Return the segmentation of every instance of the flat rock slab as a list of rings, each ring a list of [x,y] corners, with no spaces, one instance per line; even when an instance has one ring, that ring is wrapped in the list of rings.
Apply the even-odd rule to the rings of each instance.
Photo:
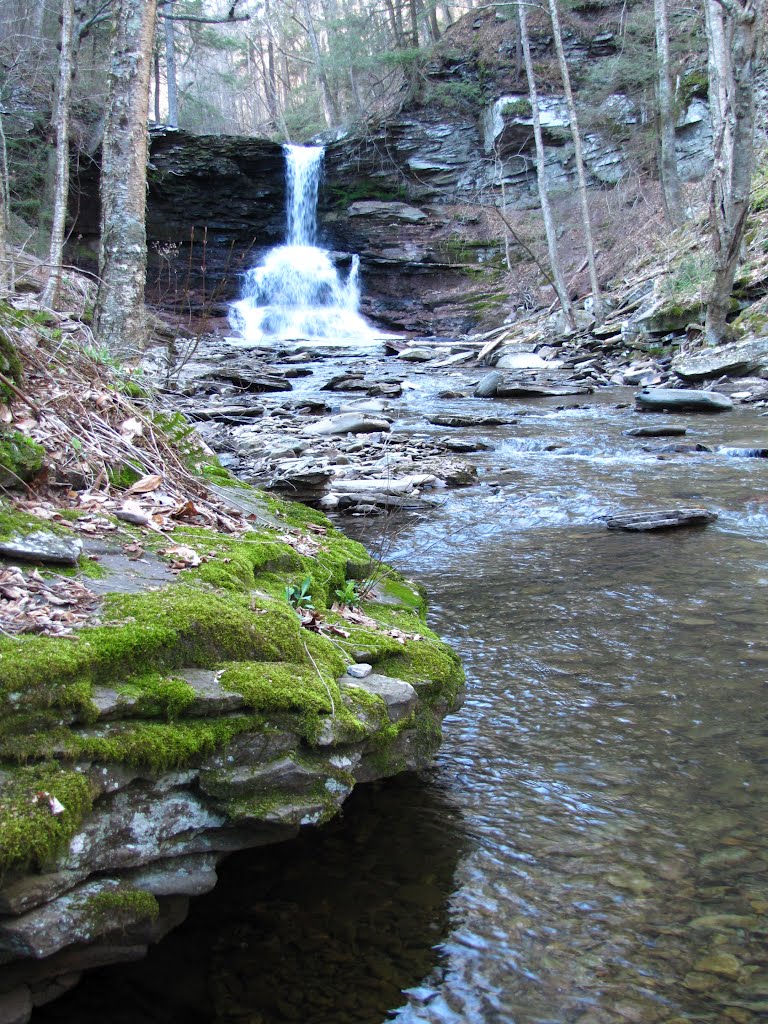
[[[768,368],[768,337],[760,337],[736,344],[724,345],[706,349],[691,354],[679,355],[673,361],[671,370],[684,380],[700,380],[717,377],[724,375],[735,376],[743,375]]]
[[[681,527],[702,526],[715,521],[718,517],[717,513],[703,508],[676,508],[670,509],[631,513],[624,513],[608,517],[605,522],[608,529],[631,531],[647,531],[668,529]]]
[[[17,534],[0,542],[0,558],[33,562],[39,562],[68,565],[72,566],[77,565],[83,550],[83,545],[80,539],[62,537],[47,531],[35,531],[23,536]]]
[[[715,392],[665,388],[645,388],[635,396],[637,407],[642,410],[659,411],[681,410],[686,411],[719,412],[730,410],[733,406],[733,401],[727,396]]]

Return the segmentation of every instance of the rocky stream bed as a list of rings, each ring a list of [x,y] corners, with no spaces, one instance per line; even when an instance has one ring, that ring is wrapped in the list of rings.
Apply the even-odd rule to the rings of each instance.
[[[148,354],[147,366],[225,465],[245,482],[316,505],[365,542],[375,561],[392,561],[437,596],[431,623],[452,641],[469,670],[470,709],[452,725],[426,789],[415,781],[354,798],[348,818],[275,858],[268,851],[221,863],[226,852],[294,834],[300,821],[325,820],[358,782],[427,764],[436,747],[435,725],[457,700],[451,657],[437,674],[420,663],[414,587],[381,583],[376,625],[329,617],[341,630],[367,634],[353,658],[331,653],[338,689],[319,698],[311,723],[295,711],[273,722],[269,752],[254,765],[251,733],[229,738],[236,761],[202,750],[173,771],[99,770],[99,755],[86,773],[119,824],[143,812],[154,848],[130,840],[117,861],[96,855],[116,845],[78,831],[66,859],[5,887],[4,948],[22,959],[3,968],[6,1020],[32,1019],[99,1021],[104,999],[118,993],[113,1020],[199,1020],[374,1024],[391,1014],[402,1021],[589,1024],[756,1021],[765,1013],[765,853],[758,823],[765,800],[760,723],[752,711],[764,661],[764,510],[766,369],[759,345],[735,367],[706,367],[705,384],[683,379],[671,356],[600,352],[591,342],[502,346],[489,339],[421,339],[384,349],[250,348],[237,339],[207,338],[169,365],[165,350]],[[266,617],[287,582],[297,584],[320,548],[333,586],[367,555],[317,518],[271,522],[262,503],[254,510],[271,548],[249,599]],[[231,725],[254,699],[242,681],[187,663],[176,666],[190,724],[215,709]],[[98,722],[71,722],[95,751],[104,731],[157,711],[157,693],[94,690]],[[175,929],[143,966],[90,975],[71,995],[49,1003],[95,964],[135,958],[168,929]],[[324,737],[323,716],[336,695],[350,713],[349,734]],[[164,584],[168,560],[151,553],[130,587]],[[361,687],[388,718],[367,719],[350,704]],[[212,888],[218,868],[225,880],[179,928],[190,896]],[[430,678],[422,739],[407,730]],[[33,908],[52,893],[73,904],[51,903],[56,924]],[[312,593],[323,612],[332,595],[328,583]],[[691,521],[685,513],[707,513],[697,529],[668,529]],[[162,805],[178,824],[160,836]],[[700,794],[699,762],[713,795]],[[274,800],[274,769],[281,771],[281,798]],[[713,551],[731,543],[725,564]],[[337,901],[324,879],[340,881]]]

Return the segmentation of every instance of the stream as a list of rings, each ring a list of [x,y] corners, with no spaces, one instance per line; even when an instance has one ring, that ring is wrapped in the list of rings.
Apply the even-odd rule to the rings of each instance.
[[[768,459],[731,457],[717,448],[765,446],[768,419],[741,407],[720,416],[634,413],[631,388],[614,388],[577,399],[438,401],[437,390],[462,370],[435,379],[414,369],[417,388],[394,427],[418,437],[445,436],[446,429],[425,423],[428,411],[524,412],[517,425],[481,428],[490,449],[468,458],[480,468],[478,485],[445,492],[429,514],[339,520],[342,527],[428,589],[432,625],[461,654],[468,676],[467,704],[445,724],[444,742],[432,770],[355,790],[340,818],[283,846],[240,853],[222,863],[218,888],[194,902],[190,918],[140,963],[94,971],[70,994],[36,1012],[33,1021],[298,1024],[622,1024],[743,1024],[768,1019],[768,725],[765,688],[768,677]],[[608,531],[600,517],[614,511],[700,504],[720,514],[709,527],[643,534]],[[670,440],[627,437],[624,430],[651,422],[687,425],[686,443],[708,445],[714,452],[661,453]],[[461,427],[450,436],[476,438],[479,430]]]

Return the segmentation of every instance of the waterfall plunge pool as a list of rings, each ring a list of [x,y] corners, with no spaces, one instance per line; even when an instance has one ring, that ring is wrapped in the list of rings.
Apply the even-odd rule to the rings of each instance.
[[[302,344],[359,348],[379,345],[382,339],[359,314],[359,256],[351,255],[347,277],[342,279],[330,252],[317,246],[317,203],[324,153],[323,148],[286,145],[284,149],[286,164],[286,243],[268,251],[259,264],[244,274],[241,298],[230,307],[230,323],[243,339],[240,347],[270,347],[277,343],[294,342],[299,348]]]

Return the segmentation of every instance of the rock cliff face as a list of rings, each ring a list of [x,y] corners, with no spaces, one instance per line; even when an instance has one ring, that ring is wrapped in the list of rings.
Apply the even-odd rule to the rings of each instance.
[[[404,580],[391,575],[355,613],[332,605],[336,590],[371,571],[364,548],[338,534],[320,514],[299,506],[265,501],[245,486],[232,499],[250,509],[254,527],[236,539],[196,528],[164,537],[159,549],[149,537],[140,563],[127,560],[118,532],[88,551],[99,556],[103,575],[84,579],[94,598],[91,621],[71,637],[0,637],[0,1021],[24,1022],[33,1008],[71,987],[88,967],[135,959],[184,918],[189,899],[214,887],[217,863],[231,851],[280,841],[333,816],[356,784],[426,765],[439,744],[441,720],[461,702],[462,674],[457,658],[424,626],[422,596]],[[36,525],[27,518],[12,531],[17,543]],[[179,572],[171,564],[182,543],[189,569]],[[13,549],[3,544],[0,569],[14,562]],[[2,507],[0,516],[7,534],[9,517]]]
[[[428,66],[423,94],[394,115],[328,144],[319,213],[321,241],[343,262],[353,253],[360,253],[364,313],[392,328],[437,335],[466,331],[503,319],[506,299],[504,225],[496,210],[502,205],[508,214],[537,208],[538,203],[530,107],[520,73],[515,25],[490,11],[464,18],[446,34],[439,56]],[[222,315],[239,291],[239,274],[284,237],[284,189],[281,147],[265,140],[228,137],[193,137],[183,132],[158,130],[152,140],[148,211],[149,258],[148,291],[151,301],[178,310]],[[565,39],[583,115],[584,148],[590,186],[604,190],[653,165],[651,136],[642,140],[648,112],[630,95],[614,92],[595,102],[591,85],[602,63],[613,60],[619,46],[601,19],[585,22]],[[574,191],[574,157],[564,97],[544,79],[540,86],[548,181],[555,198]],[[706,101],[692,89],[676,130],[682,177],[692,181],[705,173],[711,141]],[[92,167],[80,181],[81,209],[75,228],[85,242],[93,239],[96,184]],[[533,37],[534,55],[545,66],[552,65],[552,40],[547,34]]]

